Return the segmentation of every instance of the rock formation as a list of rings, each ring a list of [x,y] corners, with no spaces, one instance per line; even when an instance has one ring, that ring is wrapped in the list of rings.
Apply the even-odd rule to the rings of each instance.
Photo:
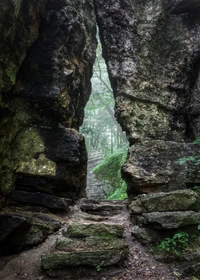
[[[198,61],[200,52],[200,24],[198,14],[200,5],[195,1],[143,1],[135,0],[131,1],[123,0],[112,1],[102,0],[95,2],[100,35],[103,45],[103,52],[108,68],[110,78],[116,101],[116,115],[127,135],[130,144],[135,146],[130,148],[128,158],[123,168],[123,176],[127,180],[129,196],[138,193],[146,193],[154,191],[184,188],[191,182],[190,178],[195,176],[193,171],[189,169],[185,170],[182,180],[176,176],[180,170],[176,161],[184,156],[197,154],[197,147],[187,144],[199,136],[199,101],[198,97],[199,71]]]
[[[200,185],[199,167],[193,163],[188,161],[184,165],[180,165],[179,160],[188,156],[193,157],[199,155],[199,145],[192,143],[199,135],[200,126],[199,95],[199,78],[200,32],[200,6],[198,1],[194,0],[187,1],[183,0],[172,1],[168,0],[157,1],[137,0],[95,0],[95,6],[103,49],[103,55],[107,64],[109,75],[115,98],[115,108],[116,116],[122,127],[126,132],[130,147],[126,161],[122,168],[122,174],[128,185],[128,193],[131,203],[130,208],[133,224],[133,235],[145,243],[157,241],[164,236],[171,236],[179,228],[185,230],[193,225],[197,228],[199,218],[198,197],[192,190],[185,190]],[[194,205],[188,205],[193,199]],[[184,207],[179,204],[184,201]]]
[[[187,189],[200,184],[200,178],[197,166],[189,162],[182,166],[178,163],[179,158],[198,155],[200,146],[192,143],[200,132],[200,71],[199,67],[200,47],[200,6],[198,0],[93,0],[62,0],[2,0],[0,4],[0,33],[1,37],[0,70],[0,179],[0,243],[1,253],[8,253],[35,245],[43,241],[47,235],[62,227],[57,211],[64,211],[79,198],[85,196],[87,161],[87,154],[83,137],[78,131],[83,119],[85,105],[89,97],[91,88],[90,81],[95,56],[96,42],[96,18],[98,23],[103,50],[116,103],[115,108],[116,116],[126,134],[130,144],[127,160],[122,169],[123,177],[127,182],[131,216],[136,228],[134,234],[141,237],[146,242],[155,241],[161,230],[169,230],[197,224],[199,220],[198,196],[192,191]],[[86,203],[81,210],[95,212],[99,207],[98,202],[94,209]],[[44,266],[47,270],[52,257],[44,257]],[[62,242],[58,240],[61,251],[66,249]],[[59,266],[67,260],[61,256]]]
[[[84,196],[86,183],[87,154],[83,136],[78,133],[79,126],[82,124],[84,107],[89,97],[90,91],[90,81],[95,54],[96,44],[96,25],[93,4],[91,0],[68,1],[40,0],[25,1],[11,0],[3,0],[0,4],[1,41],[0,94],[0,153],[1,157],[0,170],[0,205],[2,212],[0,219],[4,226],[0,236],[1,244],[9,244],[9,240],[19,232],[23,232],[24,241],[22,236],[12,244],[12,250],[36,244],[42,241],[47,235],[60,227],[60,223],[58,217],[49,214],[48,210],[66,210],[72,202],[80,197]],[[31,244],[31,235],[34,230],[37,236]],[[37,211],[44,212],[39,218]],[[57,226],[53,226],[55,218]],[[3,232],[7,227],[7,235]]]

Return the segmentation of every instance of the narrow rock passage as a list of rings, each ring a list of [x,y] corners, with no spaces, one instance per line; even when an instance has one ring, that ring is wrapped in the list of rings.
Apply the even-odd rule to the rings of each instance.
[[[106,280],[135,279],[139,280],[146,279],[170,280],[175,279],[180,279],[175,276],[175,269],[165,264],[162,264],[154,260],[152,255],[146,252],[144,248],[138,243],[132,240],[131,231],[131,226],[128,212],[126,202],[108,201],[91,201],[83,199],[70,209],[67,214],[60,217],[62,224],[62,229],[52,235],[42,244],[30,250],[23,252],[18,255],[6,256],[0,258],[0,279],[9,280],[21,279],[34,280],[48,280],[52,279],[71,280],[75,279],[88,280]],[[44,269],[41,269],[41,255],[43,264]],[[87,261],[90,266],[85,268],[81,265],[87,265]],[[122,262],[128,253],[125,263]],[[193,278],[183,278],[181,279],[188,280]],[[121,235],[124,230],[124,237]],[[64,269],[63,263],[66,265]],[[78,258],[75,257],[79,254]]]

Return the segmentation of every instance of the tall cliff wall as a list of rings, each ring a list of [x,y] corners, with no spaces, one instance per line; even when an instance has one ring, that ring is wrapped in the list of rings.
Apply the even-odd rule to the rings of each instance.
[[[80,197],[84,196],[86,183],[87,154],[83,136],[78,133],[79,126],[82,124],[84,107],[89,97],[91,88],[90,81],[95,54],[96,44],[96,23],[93,4],[92,0],[80,0],[74,1],[62,0],[58,1],[50,0],[33,0],[29,1],[3,0],[0,4],[0,33],[1,37],[0,72],[0,208],[3,209],[0,218],[2,226],[0,232],[0,241],[6,251],[12,245],[13,249],[20,247],[29,246],[39,243],[52,231],[59,228],[60,224],[56,216],[49,216],[47,209],[54,210],[67,209],[71,202]],[[40,211],[46,212],[43,217],[34,212],[35,206],[41,207]],[[21,207],[20,212],[16,212],[16,206]],[[31,238],[35,232],[37,237]]]
[[[123,175],[128,183],[128,192],[130,196],[139,193],[145,193],[162,190],[166,191],[184,188],[195,183],[199,183],[199,177],[193,166],[181,166],[176,162],[179,158],[198,154],[198,147],[190,143],[199,135],[200,124],[199,101],[199,68],[200,46],[200,24],[199,15],[200,7],[198,1],[192,0],[188,1],[180,0],[175,1],[119,0],[96,0],[95,4],[100,34],[103,45],[103,52],[108,68],[110,78],[116,101],[115,109],[117,118],[126,132],[131,146],[127,160],[123,167]]]

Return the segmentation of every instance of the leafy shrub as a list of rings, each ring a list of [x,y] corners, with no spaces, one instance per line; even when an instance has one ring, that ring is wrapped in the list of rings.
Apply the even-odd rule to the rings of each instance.
[[[172,254],[177,256],[180,255],[183,250],[188,247],[189,237],[190,236],[186,233],[181,231],[179,231],[171,238],[165,238],[158,246],[158,248],[159,250],[168,254]]]
[[[96,166],[92,171],[99,180],[103,181],[106,186],[112,189],[107,199],[111,199],[122,200],[127,197],[126,191],[127,187],[125,182],[121,177],[121,167],[124,162],[126,158],[126,151],[124,150],[120,150],[109,156],[105,158],[103,162]]]

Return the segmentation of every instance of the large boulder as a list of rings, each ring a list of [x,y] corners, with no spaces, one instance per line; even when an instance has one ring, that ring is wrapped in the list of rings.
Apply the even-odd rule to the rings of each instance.
[[[8,210],[6,214],[1,214],[0,217],[1,227],[0,236],[0,240],[1,248],[0,253],[11,253],[28,248],[31,246],[37,245],[43,241],[48,235],[53,233],[59,229],[61,225],[59,218],[52,214],[43,212],[33,211],[33,208],[26,211],[22,210],[12,211]]]
[[[12,93],[12,103],[14,104],[20,100],[24,101],[30,114],[38,121],[48,122],[49,121],[62,124],[66,127],[72,127],[78,129],[82,123],[84,112],[84,108],[89,97],[91,90],[90,80],[92,73],[92,67],[95,57],[96,41],[95,37],[96,33],[95,18],[92,0],[66,1],[58,1],[50,0],[47,5],[47,10],[40,29],[40,36],[31,51],[26,58],[19,72],[17,82]]]
[[[32,192],[41,191],[56,195],[75,199],[84,195],[86,183],[87,153],[83,136],[73,129],[55,128],[50,129],[30,127],[30,128],[22,130],[17,136],[15,140],[15,149],[13,153],[14,169],[16,170],[17,180],[17,189],[23,189]],[[43,180],[43,184],[37,184],[37,180]]]
[[[140,193],[145,193],[176,190],[185,188],[188,186],[192,186],[200,184],[200,175],[198,165],[196,165],[192,162],[188,161],[184,164],[180,165],[179,160],[188,156],[193,157],[199,154],[199,145],[187,143],[179,143],[170,141],[156,140],[148,140],[134,145],[129,149],[128,158],[122,169],[123,178],[128,182],[128,191],[129,195]]]
[[[199,223],[200,219],[200,214],[199,212],[189,211],[174,211],[170,212],[158,212],[144,213],[140,216],[135,216],[135,220],[138,225],[145,225],[155,229],[175,229],[186,226],[192,225],[196,225]]]
[[[35,193],[23,191],[14,191],[10,197],[9,199],[11,204],[19,204],[37,205],[48,208],[49,209],[58,210],[62,210],[66,211],[70,205],[72,200],[63,198],[56,196],[55,196],[45,193],[39,193],[37,192]]]
[[[198,194],[191,190],[178,190],[180,191],[166,192],[156,193],[139,195],[134,199],[129,207],[130,211],[133,215],[135,213],[156,212],[179,211],[194,210],[200,210],[199,199],[199,198]]]

